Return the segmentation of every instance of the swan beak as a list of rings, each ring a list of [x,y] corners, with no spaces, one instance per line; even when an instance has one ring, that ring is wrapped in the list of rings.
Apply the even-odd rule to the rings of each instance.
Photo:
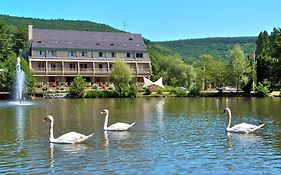
[[[46,118],[48,117],[44,118],[43,122],[47,122],[48,119]]]

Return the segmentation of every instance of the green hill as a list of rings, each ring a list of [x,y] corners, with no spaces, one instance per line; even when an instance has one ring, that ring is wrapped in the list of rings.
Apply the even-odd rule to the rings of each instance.
[[[213,56],[217,59],[228,59],[228,53],[231,48],[236,44],[240,44],[243,46],[244,52],[248,55],[249,55],[255,50],[255,46],[256,38],[258,37],[218,37],[216,38],[210,38],[194,39],[178,40],[174,41],[154,42],[154,44],[160,45],[164,47],[168,48],[176,52],[177,52],[183,57],[184,61],[189,63],[196,59],[202,54],[209,54]]]
[[[50,29],[71,30],[80,30],[84,31],[86,30],[90,31],[111,32],[120,32],[120,30],[114,28],[108,25],[102,24],[97,23],[88,21],[74,20],[53,19],[49,20],[43,19],[29,18],[21,17],[17,17],[6,15],[0,15],[0,22],[9,26],[23,26],[27,28],[28,24],[31,24],[37,28],[42,29]]]

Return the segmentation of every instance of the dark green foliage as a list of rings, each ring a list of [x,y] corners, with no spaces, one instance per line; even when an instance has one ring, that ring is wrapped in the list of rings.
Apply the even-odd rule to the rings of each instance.
[[[10,29],[6,26],[0,23],[0,62],[4,62],[12,52],[13,50],[12,51],[13,46],[13,42],[12,38],[13,34]]]
[[[149,88],[145,88],[144,90],[144,94],[142,95],[150,95],[152,93],[150,89]]]
[[[281,86],[281,78],[280,80],[281,74],[281,29],[279,28],[274,28],[269,37],[268,33],[265,31],[260,33],[256,43],[257,45],[256,53],[257,67],[257,81],[261,84],[264,80],[268,80],[271,84],[270,89],[273,90],[279,90]]]
[[[192,88],[188,94],[190,96],[195,97],[200,96],[200,90],[196,88],[193,88],[193,90]]]
[[[17,30],[14,32],[12,40],[14,41],[13,44],[13,50],[17,55],[17,57],[20,53],[20,51],[27,47],[27,40],[28,42],[27,35],[27,28],[25,27],[19,26],[15,29]]]
[[[71,96],[71,97],[75,98],[79,98],[83,97],[86,86],[86,82],[83,78],[83,77],[79,75],[80,76],[76,76],[73,82],[71,82],[69,90],[69,92]]]
[[[170,90],[170,94],[175,96],[178,97],[183,97],[187,95],[187,91],[182,89],[175,88],[171,88]]]

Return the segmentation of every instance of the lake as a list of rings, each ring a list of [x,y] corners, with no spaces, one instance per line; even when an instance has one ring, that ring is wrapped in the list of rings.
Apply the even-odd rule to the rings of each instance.
[[[235,174],[281,174],[281,98],[258,98],[242,97],[220,98],[170,98],[145,98],[123,99],[42,99],[30,101],[34,105],[15,105],[8,101],[0,101],[0,174],[68,174],[72,173],[91,174]],[[48,115],[54,116],[54,132],[55,138],[67,132],[74,131],[87,135],[93,132],[95,136],[83,144],[68,145],[64,144],[49,144],[48,125],[42,121]],[[265,127],[254,134],[227,134],[225,130],[227,123],[227,115],[222,113],[225,107],[229,107],[232,111],[232,124],[244,122],[258,125],[264,123]],[[99,113],[105,108],[109,110],[109,124],[120,122],[132,123],[136,122],[135,126],[129,131],[121,132],[103,132],[104,116]]]

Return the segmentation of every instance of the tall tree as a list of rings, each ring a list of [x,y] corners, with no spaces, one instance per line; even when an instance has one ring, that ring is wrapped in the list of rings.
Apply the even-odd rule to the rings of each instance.
[[[241,46],[237,44],[236,46],[235,44],[232,50],[230,50],[230,63],[229,68],[231,76],[230,78],[231,82],[235,87],[236,85],[237,91],[240,87],[241,88],[247,84],[250,78],[251,69],[249,61],[244,55],[244,54],[243,50]]]
[[[269,64],[271,59],[270,54],[270,39],[268,34],[265,30],[264,32],[260,32],[256,42],[256,52],[257,70],[257,82],[261,82],[268,78],[270,74],[270,69]]]
[[[12,52],[12,46],[13,48],[12,41],[12,33],[8,27],[0,23],[0,62],[4,62]]]

